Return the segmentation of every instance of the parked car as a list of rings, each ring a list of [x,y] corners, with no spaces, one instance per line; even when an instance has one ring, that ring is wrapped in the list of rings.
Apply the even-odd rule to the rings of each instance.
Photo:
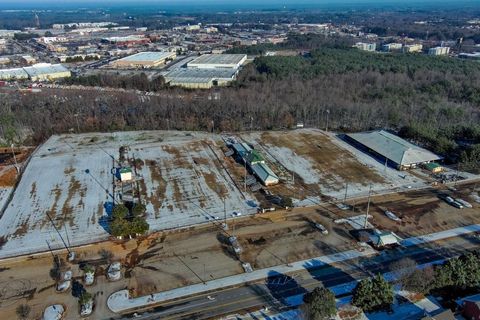
[[[455,198],[455,201],[459,203],[465,207],[466,208],[473,208],[473,206],[468,202],[464,200],[459,198]]]
[[[322,234],[327,235],[328,233],[328,231],[322,224],[316,223],[315,222],[314,227],[320,231],[321,231]]]
[[[461,203],[456,201],[456,200],[449,196],[445,194],[441,194],[440,193],[439,198],[443,200],[452,206],[453,206],[459,209],[463,209],[464,207]]]
[[[114,281],[116,281],[120,279],[121,277],[121,266],[120,262],[113,262],[108,268],[107,272],[107,276],[109,280]]]
[[[242,268],[243,266],[244,271],[248,273],[253,272],[253,268],[251,267],[250,263],[246,262],[244,263],[242,263]]]

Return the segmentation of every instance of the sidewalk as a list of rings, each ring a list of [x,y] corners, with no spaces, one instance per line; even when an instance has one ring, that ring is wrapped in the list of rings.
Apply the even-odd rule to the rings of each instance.
[[[202,283],[170,290],[146,296],[134,298],[129,298],[128,290],[121,290],[110,295],[107,301],[107,306],[112,312],[121,313],[130,310],[152,306],[171,300],[221,289],[223,288],[237,286],[245,283],[257,281],[267,278],[270,272],[276,272],[284,274],[302,270],[307,270],[330,264],[336,263],[361,257],[366,257],[378,253],[370,247],[365,247],[364,251],[356,250],[351,250],[334,254],[295,262],[288,265],[283,265],[262,269],[256,270],[250,273],[245,273],[231,276]],[[412,246],[440,240],[474,232],[480,231],[480,224],[467,226],[443,231],[426,235],[404,239],[401,243],[405,246]],[[339,285],[337,289],[344,292],[349,289],[353,283]]]

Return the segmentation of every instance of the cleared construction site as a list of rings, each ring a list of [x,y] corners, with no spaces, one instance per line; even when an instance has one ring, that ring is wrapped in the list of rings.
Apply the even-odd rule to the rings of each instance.
[[[105,133],[53,136],[30,156],[18,149],[16,154],[24,165],[15,188],[16,177],[7,187],[9,191],[2,217],[0,257],[43,252],[32,260],[5,260],[3,277],[11,279],[3,284],[12,292],[0,300],[0,306],[5,314],[14,316],[16,307],[27,294],[32,302],[33,314],[40,316],[46,300],[50,299],[53,280],[47,277],[31,278],[36,273],[48,274],[51,267],[51,256],[48,250],[74,248],[78,258],[101,269],[109,266],[101,252],[109,251],[114,259],[121,262],[125,279],[112,283],[100,277],[91,289],[110,293],[127,287],[133,298],[262,269],[352,250],[363,250],[365,245],[357,235],[364,228],[379,235],[394,234],[403,239],[480,223],[480,197],[474,181],[475,176],[462,172],[456,175],[473,182],[459,182],[455,189],[437,182],[436,177],[421,167],[403,172],[388,166],[334,134],[316,130],[301,130],[270,132],[250,132],[231,135],[191,132],[158,131]],[[146,221],[150,224],[149,235],[119,241],[108,232],[109,207],[125,199],[146,204]],[[115,316],[105,307],[107,296],[98,296],[96,316],[103,318]],[[76,310],[78,302],[67,295],[57,295],[54,300],[70,310]],[[468,202],[472,207],[456,208],[444,195]],[[7,157],[5,170],[11,169],[12,157]],[[70,312],[65,319],[77,319],[78,313]]]
[[[432,177],[424,172],[399,171],[383,164],[333,134],[317,130],[306,129],[282,132],[253,132],[229,136],[203,133],[164,131],[103,133],[53,136],[35,151],[22,171],[21,179],[9,199],[11,189],[5,191],[5,208],[1,218],[0,235],[2,242],[0,257],[25,254],[85,244],[110,239],[108,224],[110,217],[109,209],[122,199],[142,203],[146,206],[146,220],[150,226],[150,232],[213,224],[220,226],[235,218],[294,207],[308,207],[376,194],[406,191],[411,188],[424,188],[432,185]],[[126,171],[134,173],[130,184],[124,184],[115,179],[121,159],[127,163]]]

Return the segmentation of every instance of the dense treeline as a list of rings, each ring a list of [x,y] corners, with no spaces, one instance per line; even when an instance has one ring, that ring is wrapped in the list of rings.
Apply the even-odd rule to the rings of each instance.
[[[260,83],[272,82],[297,81],[318,83],[322,79],[326,81],[314,90],[327,91],[321,99],[324,101],[333,94],[333,103],[331,110],[334,120],[339,120],[339,109],[350,110],[355,105],[370,104],[373,110],[368,113],[372,118],[340,125],[341,130],[360,130],[382,127],[399,130],[402,136],[414,140],[438,153],[446,156],[449,161],[462,160],[466,169],[475,170],[480,169],[480,129],[478,123],[480,111],[480,64],[446,57],[434,57],[422,55],[388,54],[369,53],[347,48],[322,48],[314,50],[306,57],[298,56],[288,57],[282,56],[260,57],[255,60],[254,65],[244,71],[237,85],[243,87],[256,86]],[[311,119],[313,115],[308,111],[303,119]],[[343,100],[340,106],[333,106]],[[306,92],[307,97],[314,94]],[[381,111],[382,115],[374,114]]]
[[[157,91],[165,88],[165,79],[161,76],[157,77],[152,80],[148,79],[147,75],[143,73],[139,74],[129,75],[110,74],[99,74],[84,76],[77,76],[70,78],[66,78],[62,83],[66,85],[74,85],[93,86],[117,88],[130,89],[134,89],[144,91]]]

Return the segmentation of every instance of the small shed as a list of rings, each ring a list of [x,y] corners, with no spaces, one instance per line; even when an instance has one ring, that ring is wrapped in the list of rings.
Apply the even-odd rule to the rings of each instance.
[[[121,167],[119,171],[120,179],[122,182],[131,181],[133,178],[132,171],[130,167]]]
[[[391,232],[379,232],[381,233],[376,233],[370,236],[370,239],[373,245],[380,248],[383,247],[397,245],[401,239],[395,233]]]
[[[424,166],[425,169],[433,173],[439,173],[444,171],[444,167],[436,163],[432,162],[429,163],[426,163]]]
[[[264,163],[257,163],[250,166],[253,172],[259,179],[262,183],[263,185],[267,186],[274,185],[279,183],[279,179],[277,175]]]

